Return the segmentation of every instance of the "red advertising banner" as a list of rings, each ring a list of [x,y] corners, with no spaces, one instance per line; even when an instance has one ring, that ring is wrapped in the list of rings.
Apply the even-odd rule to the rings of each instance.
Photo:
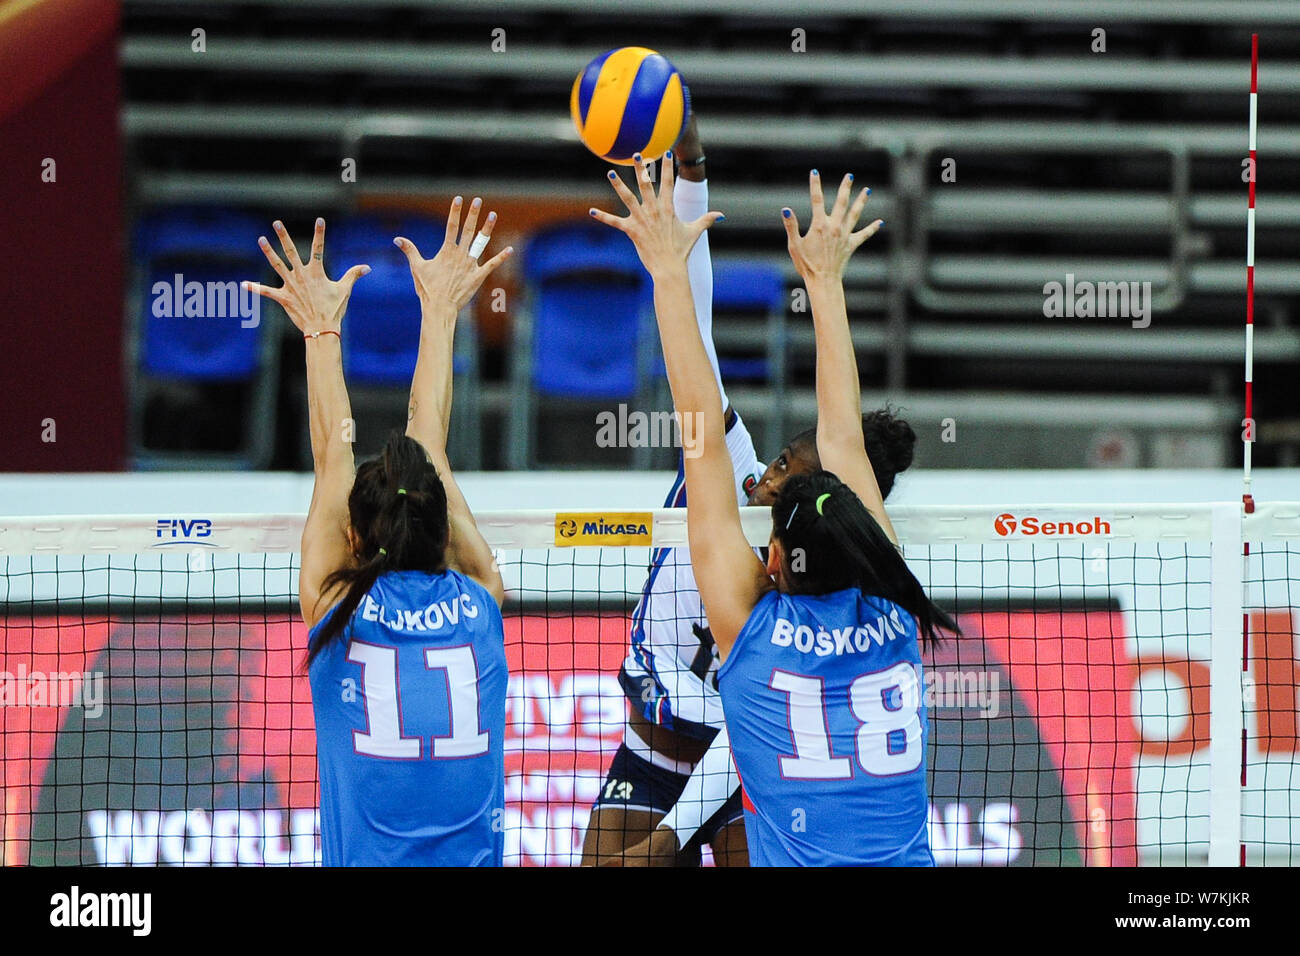
[[[1,861],[6,865],[310,865],[319,861],[315,741],[309,687],[300,670],[305,636],[303,625],[284,612],[270,615],[167,616],[129,621],[67,616],[5,619],[0,653]],[[966,637],[950,642],[927,661],[926,692],[931,718],[931,841],[938,863],[952,865],[1131,865],[1137,862],[1135,770],[1139,741],[1130,702],[1136,674],[1119,610],[991,612],[962,616]],[[616,675],[626,649],[627,618],[586,613],[572,616],[510,616],[505,623],[510,676],[506,715],[506,863],[524,866],[577,864],[592,803],[622,737],[627,704]]]

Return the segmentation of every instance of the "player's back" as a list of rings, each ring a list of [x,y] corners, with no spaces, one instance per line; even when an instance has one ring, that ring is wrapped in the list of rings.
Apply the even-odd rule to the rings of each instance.
[[[719,671],[719,684],[734,758],[746,796],[746,826],[752,865],[933,865],[926,828],[928,810],[925,775],[926,714],[922,697],[922,668],[914,618],[892,602],[851,589],[818,596],[769,592],[760,599]]]
[[[507,671],[501,614],[490,592],[468,577],[451,570],[438,574],[402,570],[382,575],[357,607],[349,640],[337,639],[317,656],[310,669],[320,775],[322,856],[324,865],[501,865],[504,844],[500,822],[504,801],[504,726]],[[324,620],[311,633],[313,641]]]

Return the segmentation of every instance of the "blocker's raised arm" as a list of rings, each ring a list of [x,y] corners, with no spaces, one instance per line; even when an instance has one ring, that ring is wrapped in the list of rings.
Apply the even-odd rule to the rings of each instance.
[[[693,454],[684,457],[691,562],[720,656],[726,655],[761,594],[773,585],[746,539],[741,526],[732,467],[726,446],[721,396],[695,316],[686,263],[690,251],[703,232],[723,216],[710,211],[691,223],[683,223],[674,212],[672,156],[668,153],[662,165],[661,184],[658,194],[639,155],[635,160],[639,198],[611,171],[610,182],[630,212],[625,218],[592,209],[591,215],[629,235],[654,283],[654,301],[668,378],[677,414],[691,417],[698,444]]]
[[[259,246],[285,285],[278,289],[247,281],[245,287],[278,303],[305,338],[309,419],[315,478],[312,498],[303,533],[299,594],[303,617],[311,628],[332,605],[331,596],[322,594],[323,582],[332,571],[349,563],[352,557],[347,535],[348,519],[347,500],[355,475],[352,447],[351,411],[342,368],[341,324],[354,283],[370,271],[368,265],[354,265],[338,280],[329,279],[322,265],[326,222],[318,217],[308,262],[303,262],[282,221],[273,224],[286,258],[282,260],[265,237],[259,237]]]
[[[480,234],[475,232],[483,201],[475,197],[461,227],[462,197],[457,196],[450,206],[444,242],[432,259],[424,259],[412,240],[399,236],[393,241],[406,254],[423,315],[417,361],[412,380],[406,434],[423,444],[446,489],[449,529],[447,564],[477,580],[502,603],[505,591],[499,571],[452,473],[446,450],[452,396],[454,332],[459,311],[471,300],[484,281],[514,251],[509,246],[481,265],[477,260],[491,235],[497,215],[490,212]]]

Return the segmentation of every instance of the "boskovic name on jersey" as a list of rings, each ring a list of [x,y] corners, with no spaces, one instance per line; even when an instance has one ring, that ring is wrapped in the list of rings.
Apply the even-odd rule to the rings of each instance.
[[[780,617],[775,619],[770,640],[776,646],[793,646],[802,653],[813,653],[821,657],[864,652],[870,649],[872,641],[878,646],[908,635],[908,629],[900,616],[898,607],[890,609],[889,617],[878,615],[874,624],[865,622],[858,626],[816,630],[805,624],[796,625],[787,619]]]

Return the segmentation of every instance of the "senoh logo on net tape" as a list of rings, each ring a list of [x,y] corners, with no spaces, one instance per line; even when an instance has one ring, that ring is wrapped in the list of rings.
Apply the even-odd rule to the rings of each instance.
[[[653,514],[649,512],[589,513],[557,513],[555,521],[555,545],[561,547],[586,546],[650,546],[652,537]]]
[[[997,515],[993,523],[995,532],[1001,537],[1085,537],[1108,536],[1112,534],[1111,522],[1098,516],[1081,520],[1047,520],[1040,516],[1032,514],[1019,516],[1004,512]]]

